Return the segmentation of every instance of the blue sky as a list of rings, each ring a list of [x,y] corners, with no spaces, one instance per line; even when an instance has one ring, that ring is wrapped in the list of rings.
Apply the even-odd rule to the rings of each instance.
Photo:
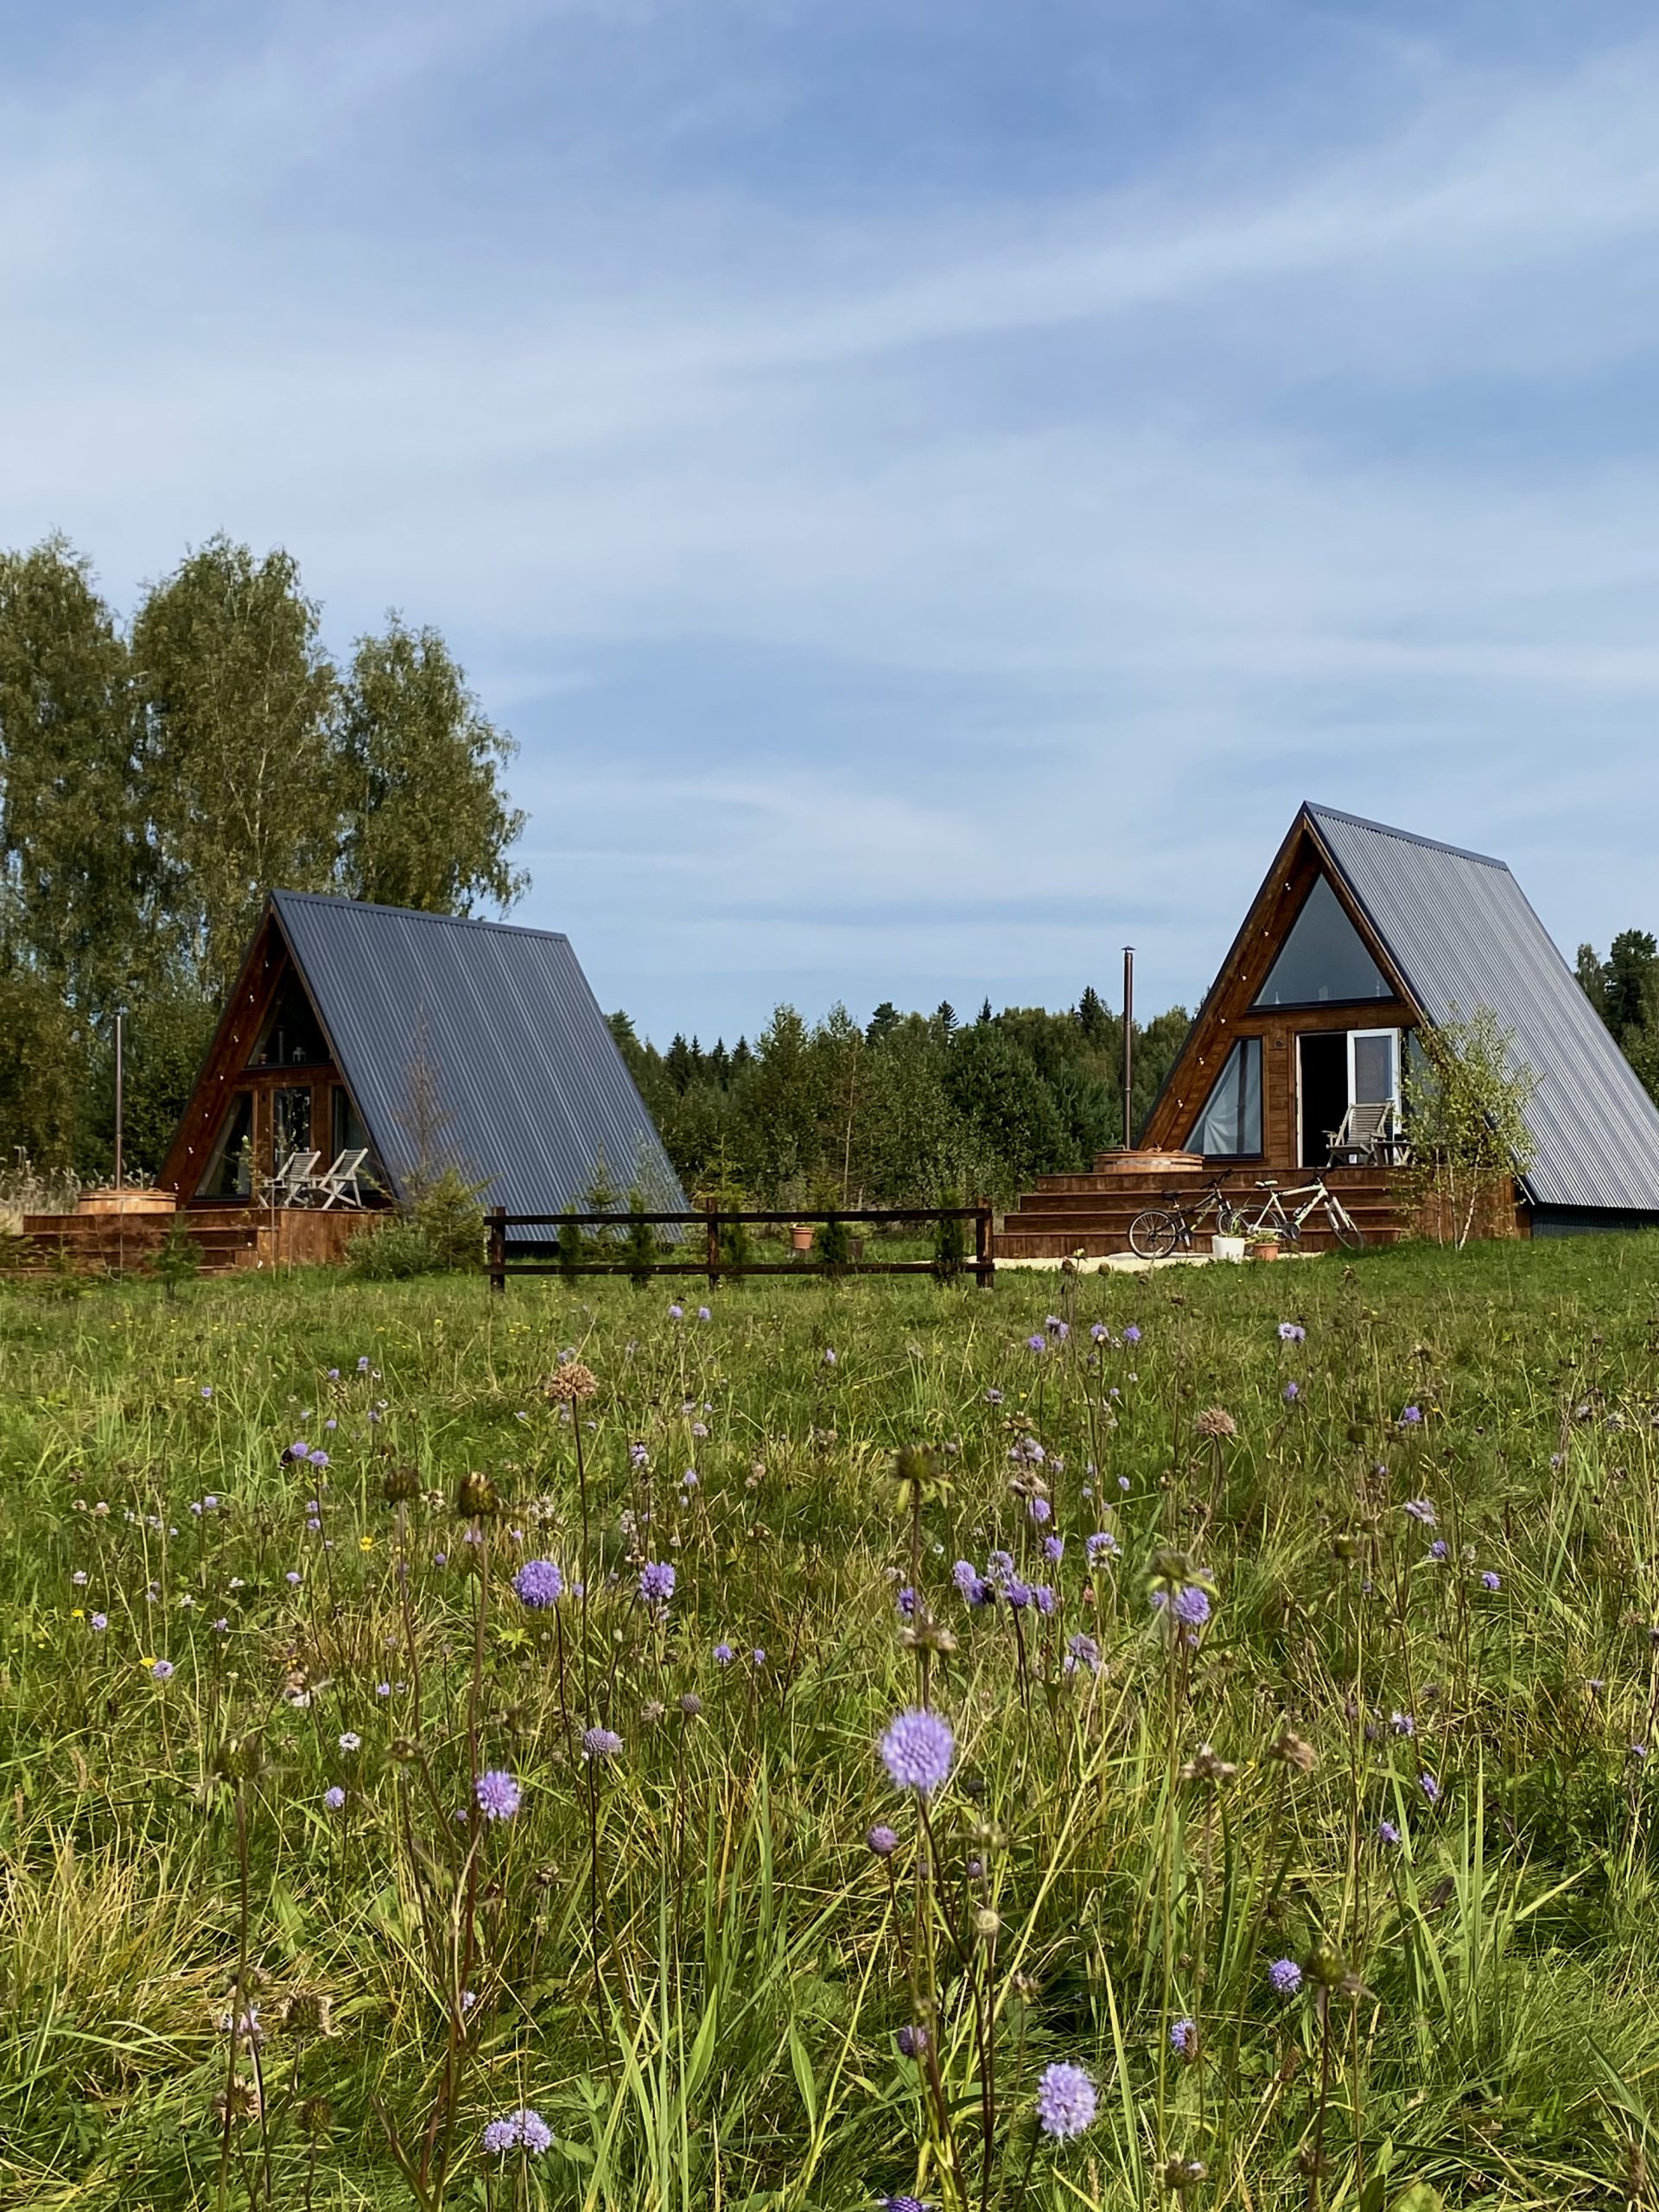
[[[517,918],[568,930],[600,995],[655,1033],[756,1031],[774,1003],[1071,1003],[1089,981],[1114,996],[1121,944],[1136,942],[1142,1004],[1197,998],[1300,798],[1313,797],[1508,858],[1563,949],[1659,918],[1652,858],[1659,787],[1659,19],[1637,4],[1292,4],[1290,0],[444,0],[444,5],[13,5],[0,108],[0,543],[67,531],[119,605],[215,529],[294,551],[339,650],[392,606],[447,632],[493,718],[515,733],[533,890]]]

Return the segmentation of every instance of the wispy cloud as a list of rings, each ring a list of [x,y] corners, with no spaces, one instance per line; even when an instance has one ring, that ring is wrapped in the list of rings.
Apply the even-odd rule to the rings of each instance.
[[[823,124],[817,11],[614,7],[301,10],[207,33],[195,15],[113,20],[107,41],[52,47],[0,99],[0,256],[10,323],[0,365],[0,495],[9,537],[67,527],[123,597],[215,526],[292,546],[342,636],[395,603],[445,626],[521,739],[537,917],[572,931],[607,998],[639,1005],[649,1024],[753,1028],[778,995],[1066,997],[1108,973],[1124,928],[1147,929],[1151,988],[1192,998],[1304,789],[1510,855],[1564,937],[1637,919],[1649,807],[1658,465],[1648,390],[1656,338],[1659,41],[1485,48],[1453,10],[1433,40],[1307,29],[1266,42],[1260,85],[1208,129],[1201,6],[1170,10],[1167,45],[1135,52],[1160,111],[1128,162],[1096,156],[1087,100],[1065,105],[1046,168],[1006,137],[971,41],[938,30],[938,66],[983,96],[982,158],[951,191],[861,128],[858,92]],[[1084,16],[1056,9],[1055,96]],[[1306,125],[1317,98],[1351,102],[1351,130]],[[890,29],[867,15],[872,111]],[[861,162],[886,166],[880,200],[854,189]]]

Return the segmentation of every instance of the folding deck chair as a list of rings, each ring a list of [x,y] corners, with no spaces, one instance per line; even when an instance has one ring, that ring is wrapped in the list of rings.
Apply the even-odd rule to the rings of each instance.
[[[315,1172],[321,1155],[320,1151],[295,1149],[281,1166],[273,1179],[272,1204],[283,1206],[303,1205],[315,1185]]]
[[[1332,1164],[1397,1164],[1401,1144],[1393,1101],[1355,1103],[1349,1107],[1338,1130],[1325,1133],[1328,1150]]]
[[[325,1174],[317,1179],[315,1187],[320,1195],[323,1211],[339,1205],[361,1209],[363,1201],[359,1179],[368,1155],[367,1147],[342,1151]]]

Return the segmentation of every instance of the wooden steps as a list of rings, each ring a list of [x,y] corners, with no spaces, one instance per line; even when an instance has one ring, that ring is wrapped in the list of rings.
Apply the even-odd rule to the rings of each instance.
[[[1200,1201],[1212,1177],[1204,1173],[1135,1172],[1122,1167],[1043,1178],[1007,1217],[995,1240],[998,1260],[1058,1260],[1080,1253],[1094,1258],[1128,1252],[1129,1224],[1145,1208],[1159,1206],[1169,1192],[1179,1192],[1190,1207]],[[1325,1180],[1363,1232],[1368,1246],[1390,1243],[1405,1233],[1405,1208],[1392,1190],[1393,1176],[1388,1169],[1360,1167],[1326,1170]],[[1251,1169],[1223,1173],[1224,1189],[1235,1204],[1254,1214],[1266,1195],[1257,1186],[1263,1171]],[[1317,1215],[1304,1229],[1299,1249],[1315,1252],[1335,1247],[1336,1238]],[[1302,1171],[1275,1171],[1281,1190],[1309,1179]],[[1212,1223],[1198,1230],[1196,1249],[1206,1249]]]
[[[175,1213],[26,1215],[22,1231],[33,1245],[22,1265],[35,1270],[61,1265],[88,1272],[115,1273],[144,1270],[154,1259],[175,1220],[181,1220],[198,1249],[202,1275],[222,1275],[245,1269],[303,1263],[325,1264],[342,1261],[351,1239],[365,1227],[365,1214],[359,1211],[289,1209],[272,1211],[243,1206],[190,1206]]]

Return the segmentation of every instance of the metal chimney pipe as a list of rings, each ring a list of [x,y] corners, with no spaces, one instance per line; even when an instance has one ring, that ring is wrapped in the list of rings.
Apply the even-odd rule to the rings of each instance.
[[[124,1175],[124,1016],[118,1013],[115,1018],[115,1135],[114,1172],[115,1187],[118,1193],[122,1190]]]
[[[1133,1082],[1134,1039],[1134,946],[1125,946],[1124,950],[1123,995],[1123,1058],[1122,1070],[1124,1149],[1130,1152],[1134,1147]]]

